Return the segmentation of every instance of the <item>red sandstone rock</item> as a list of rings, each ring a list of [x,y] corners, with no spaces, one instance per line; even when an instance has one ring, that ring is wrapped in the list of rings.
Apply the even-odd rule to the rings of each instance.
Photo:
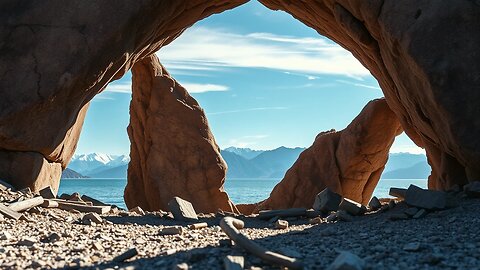
[[[168,210],[168,202],[177,196],[192,203],[196,211],[205,213],[219,210],[234,211],[234,207],[223,188],[226,174],[227,165],[220,155],[220,150],[209,128],[207,119],[203,110],[196,101],[179,83],[172,78],[160,63],[156,56],[152,55],[137,63],[132,69],[133,77],[133,96],[130,108],[131,117],[128,132],[131,142],[131,159],[128,170],[128,182],[125,192],[125,201],[129,208],[139,206],[147,210]]]
[[[265,209],[277,209],[297,207],[312,207],[316,195],[327,187],[333,191],[345,197],[366,205],[370,199],[374,189],[379,180],[387,160],[390,147],[395,137],[401,133],[402,129],[395,115],[389,108],[384,99],[379,99],[369,102],[366,106],[347,128],[338,132],[332,131],[320,133],[311,147],[302,152],[295,164],[288,170],[284,178],[272,191],[269,198],[259,204],[256,210]],[[242,207],[241,210],[251,210],[246,207]]]

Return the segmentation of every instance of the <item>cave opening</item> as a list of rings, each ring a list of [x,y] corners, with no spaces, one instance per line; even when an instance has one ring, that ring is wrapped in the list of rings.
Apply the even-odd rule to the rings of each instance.
[[[229,167],[225,184],[226,190],[234,203],[255,203],[267,198],[273,187],[284,177],[285,173],[293,164],[303,149],[310,146],[318,133],[333,128],[340,130],[346,127],[369,101],[384,96],[377,82],[363,66],[347,51],[285,13],[274,12],[253,1],[235,9],[211,16],[195,24],[157,54],[166,68],[204,108],[214,135],[222,151],[222,155]],[[92,178],[119,178],[117,182],[105,180],[104,185],[114,185],[122,196],[129,158],[125,146],[129,144],[125,130],[129,122],[128,111],[131,99],[131,72],[112,83],[100,94],[95,97],[90,107],[77,151],[69,167]],[[410,180],[382,179],[374,194],[385,197],[391,184],[402,187],[412,183],[426,187],[424,176],[405,176],[405,172],[418,170],[419,175],[428,171],[425,157],[406,135],[400,135],[397,139],[384,172],[390,178]],[[90,161],[97,163],[98,167],[85,169],[80,168]],[[241,18],[249,24],[239,28],[239,22],[230,18]],[[90,150],[84,146],[87,141],[96,143]],[[63,181],[61,191],[69,192],[64,185],[69,181]],[[105,199],[100,192],[92,195]],[[112,148],[112,142],[116,142],[116,146]],[[116,199],[115,204],[123,204]]]

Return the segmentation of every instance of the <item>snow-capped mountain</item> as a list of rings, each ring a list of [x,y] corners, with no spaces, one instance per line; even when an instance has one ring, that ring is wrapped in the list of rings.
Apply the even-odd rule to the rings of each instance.
[[[86,154],[74,155],[71,161],[67,167],[81,174],[86,176],[100,172],[104,170],[110,169],[116,167],[126,165],[130,160],[129,156],[125,155],[112,155],[100,153],[92,153]]]
[[[232,147],[234,146],[226,148],[222,151],[224,151],[236,154],[245,158],[248,160],[252,159],[266,151],[260,150],[253,150],[249,148],[244,148]]]

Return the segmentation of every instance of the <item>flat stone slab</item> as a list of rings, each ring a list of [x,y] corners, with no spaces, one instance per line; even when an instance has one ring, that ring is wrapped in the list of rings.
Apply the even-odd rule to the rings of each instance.
[[[169,209],[172,213],[175,219],[180,220],[188,221],[191,220],[198,220],[198,217],[192,204],[189,202],[178,197],[174,197],[168,204]]]
[[[50,186],[48,186],[39,191],[40,196],[44,198],[45,199],[55,199],[56,197],[56,195]]]
[[[367,210],[365,206],[361,205],[361,204],[349,199],[345,198],[343,198],[339,206],[339,210],[343,210],[352,215],[360,215],[364,214]]]
[[[440,191],[426,190],[414,185],[410,185],[410,186],[407,190],[405,198],[405,202],[410,206],[431,210],[438,210],[445,209],[447,205],[447,193]]]
[[[404,199],[406,195],[407,189],[402,188],[398,188],[392,187],[391,189],[390,187],[389,194],[391,196],[396,197],[400,199]]]
[[[313,205],[313,209],[319,211],[327,213],[328,212],[333,211],[337,211],[339,207],[339,205],[342,199],[342,196],[334,192],[328,188],[325,188],[324,190],[316,195],[315,200]]]

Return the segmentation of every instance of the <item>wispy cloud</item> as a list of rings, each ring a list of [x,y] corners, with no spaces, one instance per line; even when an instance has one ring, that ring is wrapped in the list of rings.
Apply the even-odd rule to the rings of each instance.
[[[192,94],[195,93],[218,92],[224,91],[228,91],[230,87],[223,85],[214,84],[210,84],[192,83],[187,82],[180,84],[186,88],[188,92]],[[112,93],[131,94],[131,87],[132,89],[131,83],[110,83],[105,89],[103,93]],[[105,100],[106,98],[108,96],[105,96]]]
[[[342,80],[335,80],[340,83],[341,83],[355,86],[370,89],[377,90],[381,90],[381,88],[377,86],[374,86],[360,83],[352,81]]]
[[[421,148],[414,145],[396,145],[394,144],[390,150],[391,153],[402,153],[421,154],[426,154],[425,150]]]
[[[217,92],[228,91],[229,87],[223,85],[211,84],[207,84],[189,83],[183,83],[182,86],[186,88],[189,93],[198,93],[213,92]]]
[[[161,49],[157,54],[169,70],[201,70],[224,69],[228,67],[240,67],[263,68],[294,72],[306,73],[311,75],[320,74],[344,75],[354,78],[359,78],[371,75],[367,69],[360,64],[351,54],[338,45],[322,37],[314,38],[301,38],[289,36],[284,36],[267,33],[260,33],[240,34],[225,30],[203,27],[192,27],[171,44]]]
[[[220,115],[236,113],[249,112],[254,111],[258,111],[277,110],[285,110],[289,108],[287,107],[259,107],[255,108],[250,108],[246,109],[234,110],[225,111],[208,113],[206,114],[210,116],[213,115]]]

